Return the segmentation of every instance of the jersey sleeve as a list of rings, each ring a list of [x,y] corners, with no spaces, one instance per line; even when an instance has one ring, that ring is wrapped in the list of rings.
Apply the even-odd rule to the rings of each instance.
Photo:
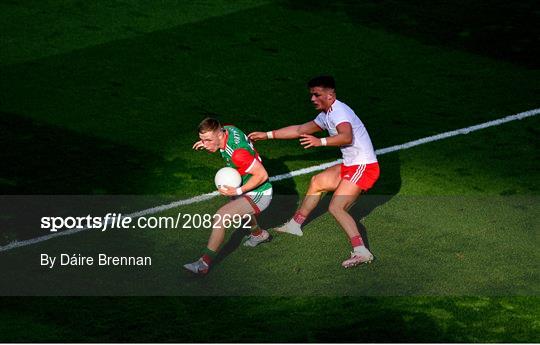
[[[249,172],[255,162],[256,158],[246,149],[242,148],[237,148],[233,153],[231,158],[233,162],[237,167],[240,174],[244,175]]]
[[[333,111],[331,115],[330,121],[331,121],[334,127],[336,127],[340,124],[346,122],[350,123],[352,126],[352,119],[351,119],[349,114],[348,114],[344,111]]]
[[[326,127],[324,119],[325,115],[322,111],[321,113],[317,114],[319,115],[314,119],[315,124],[321,128],[323,130],[327,130],[328,128]]]

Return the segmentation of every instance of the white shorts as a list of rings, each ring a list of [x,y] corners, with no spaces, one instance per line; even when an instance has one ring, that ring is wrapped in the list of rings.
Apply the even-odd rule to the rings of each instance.
[[[242,197],[246,198],[253,208],[256,215],[258,214],[267,208],[272,200],[273,191],[272,187],[262,192],[249,192],[241,196]]]

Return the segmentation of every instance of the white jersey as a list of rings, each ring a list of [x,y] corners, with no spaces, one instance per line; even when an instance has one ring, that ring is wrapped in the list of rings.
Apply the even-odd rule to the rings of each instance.
[[[331,137],[339,134],[336,128],[340,123],[347,122],[351,124],[353,135],[353,141],[351,145],[341,146],[340,149],[342,153],[344,165],[348,166],[373,163],[378,161],[377,160],[372,143],[368,133],[364,125],[351,108],[344,103],[336,99],[330,108],[327,113],[323,112],[319,113],[314,121],[322,130],[328,130]]]

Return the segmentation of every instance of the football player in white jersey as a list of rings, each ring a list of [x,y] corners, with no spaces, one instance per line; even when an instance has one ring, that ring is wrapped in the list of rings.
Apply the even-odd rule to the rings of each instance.
[[[308,83],[312,103],[320,112],[314,120],[300,125],[294,125],[267,132],[252,132],[248,136],[252,141],[271,139],[294,139],[299,138],[300,144],[306,149],[321,146],[332,146],[339,147],[343,156],[343,164],[333,166],[312,177],[306,196],[291,220],[276,230],[282,232],[302,236],[301,226],[309,214],[314,210],[321,198],[322,192],[335,192],[329,205],[329,211],[335,218],[349,237],[353,250],[350,257],[341,263],[343,267],[348,268],[373,261],[373,255],[365,246],[355,221],[348,211],[361,193],[370,189],[378,179],[380,171],[371,140],[365,127],[353,110],[344,103],[336,99],[334,78],[330,76],[320,76],[311,79]],[[323,138],[318,138],[310,134],[327,129],[330,136]]]

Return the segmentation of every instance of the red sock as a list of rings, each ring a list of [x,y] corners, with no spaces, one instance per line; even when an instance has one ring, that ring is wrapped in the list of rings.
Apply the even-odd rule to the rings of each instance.
[[[262,229],[258,228],[257,230],[251,232],[251,235],[254,236],[258,236],[262,234]]]
[[[358,235],[351,238],[350,239],[351,244],[353,248],[357,247],[362,246],[364,245],[363,241],[360,235]]]
[[[202,260],[208,265],[210,265],[210,264],[212,260],[213,259],[209,256],[205,254],[202,256]]]
[[[211,263],[216,256],[217,254],[217,252],[212,250],[208,248],[206,248],[201,258],[206,264],[210,266]]]
[[[306,216],[303,215],[298,211],[294,214],[293,219],[294,221],[300,225],[306,220]]]

